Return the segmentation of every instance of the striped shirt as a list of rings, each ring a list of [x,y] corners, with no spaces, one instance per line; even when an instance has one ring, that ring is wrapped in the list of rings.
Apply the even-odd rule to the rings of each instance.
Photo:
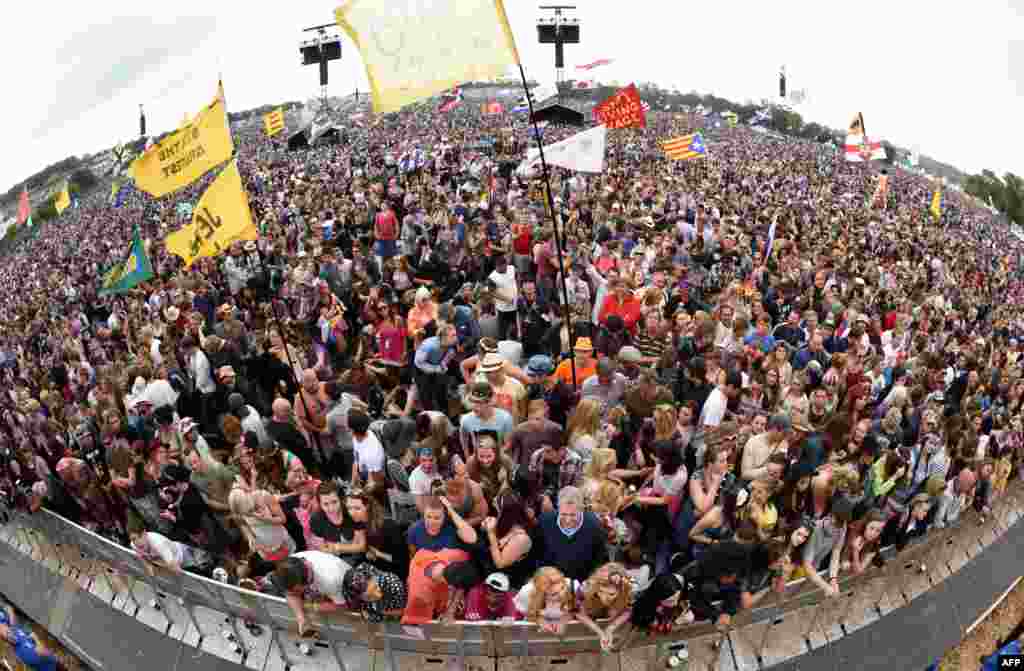
[[[668,338],[662,337],[652,337],[643,332],[634,337],[634,344],[644,357],[651,357],[660,358],[669,344]]]

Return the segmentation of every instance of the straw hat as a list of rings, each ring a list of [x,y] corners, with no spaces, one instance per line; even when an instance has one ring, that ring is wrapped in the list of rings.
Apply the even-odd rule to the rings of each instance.
[[[580,352],[593,352],[594,349],[592,343],[591,339],[588,337],[578,337],[573,350]]]

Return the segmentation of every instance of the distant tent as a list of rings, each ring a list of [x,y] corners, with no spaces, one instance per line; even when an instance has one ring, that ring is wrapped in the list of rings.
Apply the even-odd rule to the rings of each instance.
[[[309,145],[306,132],[303,130],[297,132],[288,138],[288,148],[292,151],[296,151],[308,149]]]
[[[560,103],[556,103],[534,111],[533,120],[539,123],[545,121],[551,123],[582,127],[584,124],[584,114],[571,107]]]

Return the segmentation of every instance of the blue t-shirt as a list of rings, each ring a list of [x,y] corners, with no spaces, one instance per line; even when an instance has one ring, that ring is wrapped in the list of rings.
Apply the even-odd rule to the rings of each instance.
[[[36,649],[36,644],[30,632],[18,626],[11,626],[11,632],[14,638],[13,646],[17,657],[24,664],[34,671],[57,671],[57,659],[54,655],[44,656],[40,655]],[[6,609],[0,608],[0,624],[6,625],[10,624]]]
[[[467,549],[466,544],[459,539],[456,528],[450,519],[446,519],[438,535],[432,536],[427,533],[425,526],[425,522],[421,520],[409,528],[407,535],[407,543],[418,549],[424,549],[435,552],[447,549]]]

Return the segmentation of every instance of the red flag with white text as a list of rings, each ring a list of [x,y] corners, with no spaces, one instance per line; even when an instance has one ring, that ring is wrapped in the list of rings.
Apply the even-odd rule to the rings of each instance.
[[[595,118],[610,129],[627,128],[646,128],[646,122],[645,111],[635,84],[631,84],[621,89],[595,107],[593,111]]]

